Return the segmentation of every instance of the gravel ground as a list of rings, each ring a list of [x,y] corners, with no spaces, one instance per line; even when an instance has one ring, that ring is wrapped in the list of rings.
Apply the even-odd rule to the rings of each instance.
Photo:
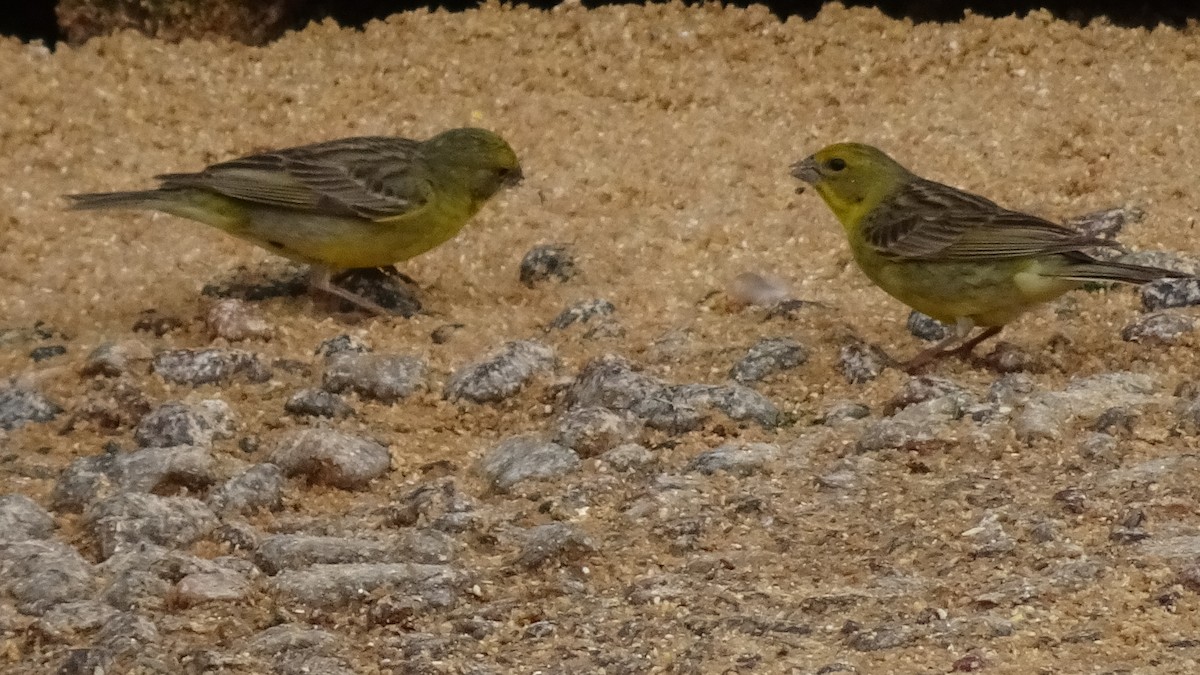
[[[1200,56],[1197,31],[1073,25],[1044,16],[920,26],[831,5],[812,22],[779,22],[763,9],[663,6],[534,11],[490,5],[474,12],[402,14],[359,31],[316,25],[264,48],[212,43],[163,44],[129,33],[51,52],[34,45],[0,41],[0,279],[0,671],[15,673],[473,673],[686,672],[907,673],[1194,672],[1200,652],[1200,471],[1195,281],[1074,293],[1020,320],[974,362],[944,362],[915,378],[888,367],[942,331],[873,288],[853,266],[838,227],[814,194],[797,194],[787,165],[831,141],[862,140],[881,146],[918,172],[1024,208],[1117,238],[1136,260],[1200,270],[1196,238]],[[527,181],[492,201],[458,239],[401,267],[418,288],[400,317],[365,317],[301,293],[294,266],[195,223],[146,214],[65,213],[59,194],[146,186],[150,177],[276,146],[378,132],[419,137],[470,123],[499,131],[519,150]]]

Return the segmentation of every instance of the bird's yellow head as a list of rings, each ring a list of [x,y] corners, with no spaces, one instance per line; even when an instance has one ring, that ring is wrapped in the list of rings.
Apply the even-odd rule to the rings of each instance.
[[[858,224],[862,216],[874,208],[900,186],[913,178],[913,174],[880,150],[872,146],[859,143],[838,143],[825,148],[792,166],[792,175],[814,187],[837,217],[848,230]]]
[[[450,173],[466,182],[472,195],[477,202],[485,201],[503,187],[515,185],[523,178],[521,167],[515,152],[505,140],[495,133],[480,128],[459,128],[445,131],[423,143],[423,153],[434,171]]]

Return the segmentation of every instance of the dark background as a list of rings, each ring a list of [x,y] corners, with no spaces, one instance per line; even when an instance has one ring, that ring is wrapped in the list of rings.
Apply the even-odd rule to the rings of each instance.
[[[977,0],[966,2],[959,0],[890,0],[862,1],[848,0],[845,4],[853,6],[875,6],[893,17],[906,17],[918,21],[956,21],[968,9],[975,13],[990,16],[1024,14],[1033,9],[1046,8],[1060,18],[1084,23],[1102,16],[1118,25],[1152,27],[1159,24],[1181,26],[1200,17],[1200,2],[1178,1],[1097,0],[1090,2],[1081,0]],[[477,2],[459,0],[446,2],[417,2],[397,0],[303,0],[291,21],[296,29],[313,20],[331,16],[344,25],[360,26],[371,19],[384,17],[403,10],[424,7],[442,7],[453,11],[476,6]],[[55,0],[16,0],[0,12],[0,35],[13,35],[25,40],[40,39],[50,43],[56,42],[59,34],[54,10]],[[813,17],[818,11],[824,0],[799,0],[792,2],[730,2],[731,5],[765,4],[780,16]],[[544,8],[555,6],[557,2],[534,1],[519,3]],[[593,6],[618,3],[588,0],[584,5]]]

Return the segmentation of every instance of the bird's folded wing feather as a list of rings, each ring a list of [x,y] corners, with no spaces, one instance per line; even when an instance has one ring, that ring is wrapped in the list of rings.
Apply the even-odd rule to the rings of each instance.
[[[1031,257],[1099,246],[1116,246],[1113,242],[1085,236],[1071,229],[1031,215],[1005,209],[982,197],[930,181],[920,180],[906,186],[874,212],[878,214],[863,224],[864,241],[886,257],[914,260],[965,261],[993,258]]]
[[[394,219],[421,208],[430,200],[432,191],[428,178],[420,172],[417,142],[406,139],[382,137],[361,137],[344,139],[253,155],[213,165],[200,172],[191,174],[170,174],[159,176],[164,188],[189,187],[210,190],[229,197],[265,205],[333,215],[355,216],[376,221]]]

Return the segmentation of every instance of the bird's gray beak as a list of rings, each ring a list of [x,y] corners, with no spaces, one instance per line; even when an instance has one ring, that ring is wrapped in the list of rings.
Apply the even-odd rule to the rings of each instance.
[[[524,175],[520,167],[518,167],[506,174],[503,180],[503,184],[507,187],[513,187],[521,183],[524,178]]]
[[[820,176],[815,159],[811,156],[792,165],[791,170],[791,175],[796,178],[810,184],[814,184],[819,180]]]

